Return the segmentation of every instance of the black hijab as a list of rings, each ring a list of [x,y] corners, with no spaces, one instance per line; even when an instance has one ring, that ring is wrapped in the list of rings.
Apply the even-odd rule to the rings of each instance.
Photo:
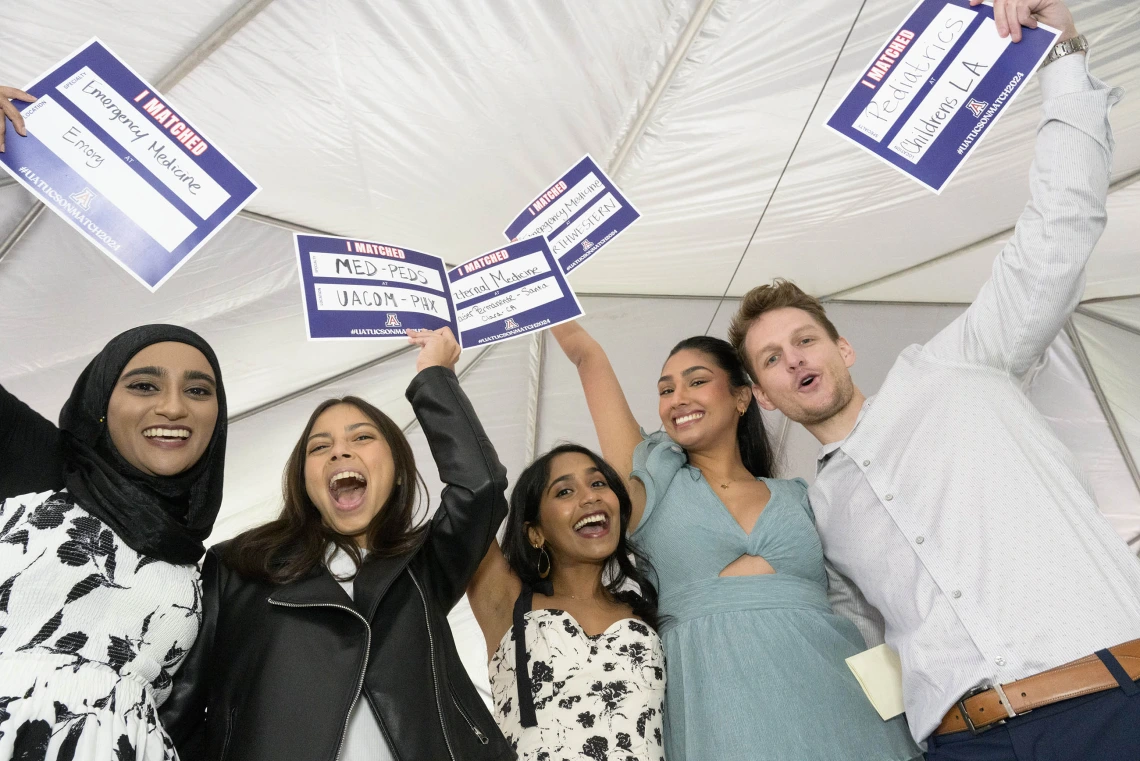
[[[196,563],[200,558],[222,501],[223,471],[227,427],[226,397],[217,358],[207,342],[191,330],[171,325],[151,324],[129,330],[112,339],[80,375],[60,414],[65,484],[79,505],[111,528],[129,546],[141,555],[176,564]],[[112,392],[129,361],[143,348],[161,342],[180,342],[200,350],[210,363],[217,383],[218,416],[210,443],[197,463],[184,472],[173,476],[147,476],[129,463],[114,446],[105,420]]]

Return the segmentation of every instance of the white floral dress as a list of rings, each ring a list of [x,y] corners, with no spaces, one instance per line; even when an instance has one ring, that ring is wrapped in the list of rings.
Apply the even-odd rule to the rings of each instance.
[[[197,636],[201,621],[199,572],[195,565],[174,565],[137,554],[97,519],[78,506],[66,491],[23,495],[0,502],[0,758],[57,761],[151,761],[177,759],[173,744],[158,722],[157,708],[170,693],[172,675]]]
[[[515,670],[516,657],[513,630],[507,632],[488,665],[496,720],[522,761],[664,761],[662,727],[665,686],[664,653],[657,633],[638,619],[621,619],[597,636],[588,636],[573,617],[562,610],[540,609],[527,612],[525,629],[532,696],[538,726],[522,727]]]

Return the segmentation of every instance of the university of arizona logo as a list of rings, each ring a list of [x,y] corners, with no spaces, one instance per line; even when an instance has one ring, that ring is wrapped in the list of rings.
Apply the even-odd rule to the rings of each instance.
[[[966,106],[972,113],[976,117],[980,117],[984,111],[989,106],[988,102],[978,100],[971,98]]]
[[[504,326],[506,330],[517,329],[519,326],[514,318],[507,318]]]
[[[82,206],[85,210],[89,210],[92,202],[97,196],[89,187],[85,187],[82,191],[72,194],[69,198]]]
[[[393,313],[387,313],[386,318],[385,327],[402,327],[397,314]]]
[[[593,247],[593,243],[584,237],[582,244],[584,250],[588,250]]]

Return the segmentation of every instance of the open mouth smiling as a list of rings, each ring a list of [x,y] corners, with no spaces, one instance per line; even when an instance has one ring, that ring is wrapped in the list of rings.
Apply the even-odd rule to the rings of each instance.
[[[178,447],[184,445],[192,436],[192,430],[184,426],[164,427],[153,426],[143,430],[142,435],[151,443],[161,447]]]
[[[679,428],[698,421],[704,417],[704,412],[700,411],[693,412],[674,418],[673,421],[675,427]]]
[[[367,487],[367,479],[364,474],[356,470],[348,469],[335,473],[330,479],[328,485],[329,492],[336,507],[341,510],[353,510],[360,506],[363,502]]]
[[[607,514],[599,511],[586,515],[574,524],[573,529],[579,536],[590,539],[599,538],[605,536],[609,533],[610,524],[610,520]]]

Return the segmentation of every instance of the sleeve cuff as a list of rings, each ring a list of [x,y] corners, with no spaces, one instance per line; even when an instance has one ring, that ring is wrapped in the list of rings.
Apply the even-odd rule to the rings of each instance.
[[[442,366],[436,365],[424,369],[415,376],[407,388],[405,395],[409,402],[414,402],[414,398],[421,387],[426,383],[430,382],[432,378],[453,378],[458,382],[457,377],[453,371]]]
[[[1038,70],[1043,98],[1047,100],[1063,95],[1096,89],[1088,70],[1088,53],[1070,54]]]
[[[1096,91],[1107,91],[1109,106],[1115,105],[1124,96],[1124,91],[1118,87],[1111,87],[1091,74],[1089,70],[1089,61],[1090,51],[1066,56],[1038,70],[1043,98],[1046,102],[1056,98],[1077,93]]]

